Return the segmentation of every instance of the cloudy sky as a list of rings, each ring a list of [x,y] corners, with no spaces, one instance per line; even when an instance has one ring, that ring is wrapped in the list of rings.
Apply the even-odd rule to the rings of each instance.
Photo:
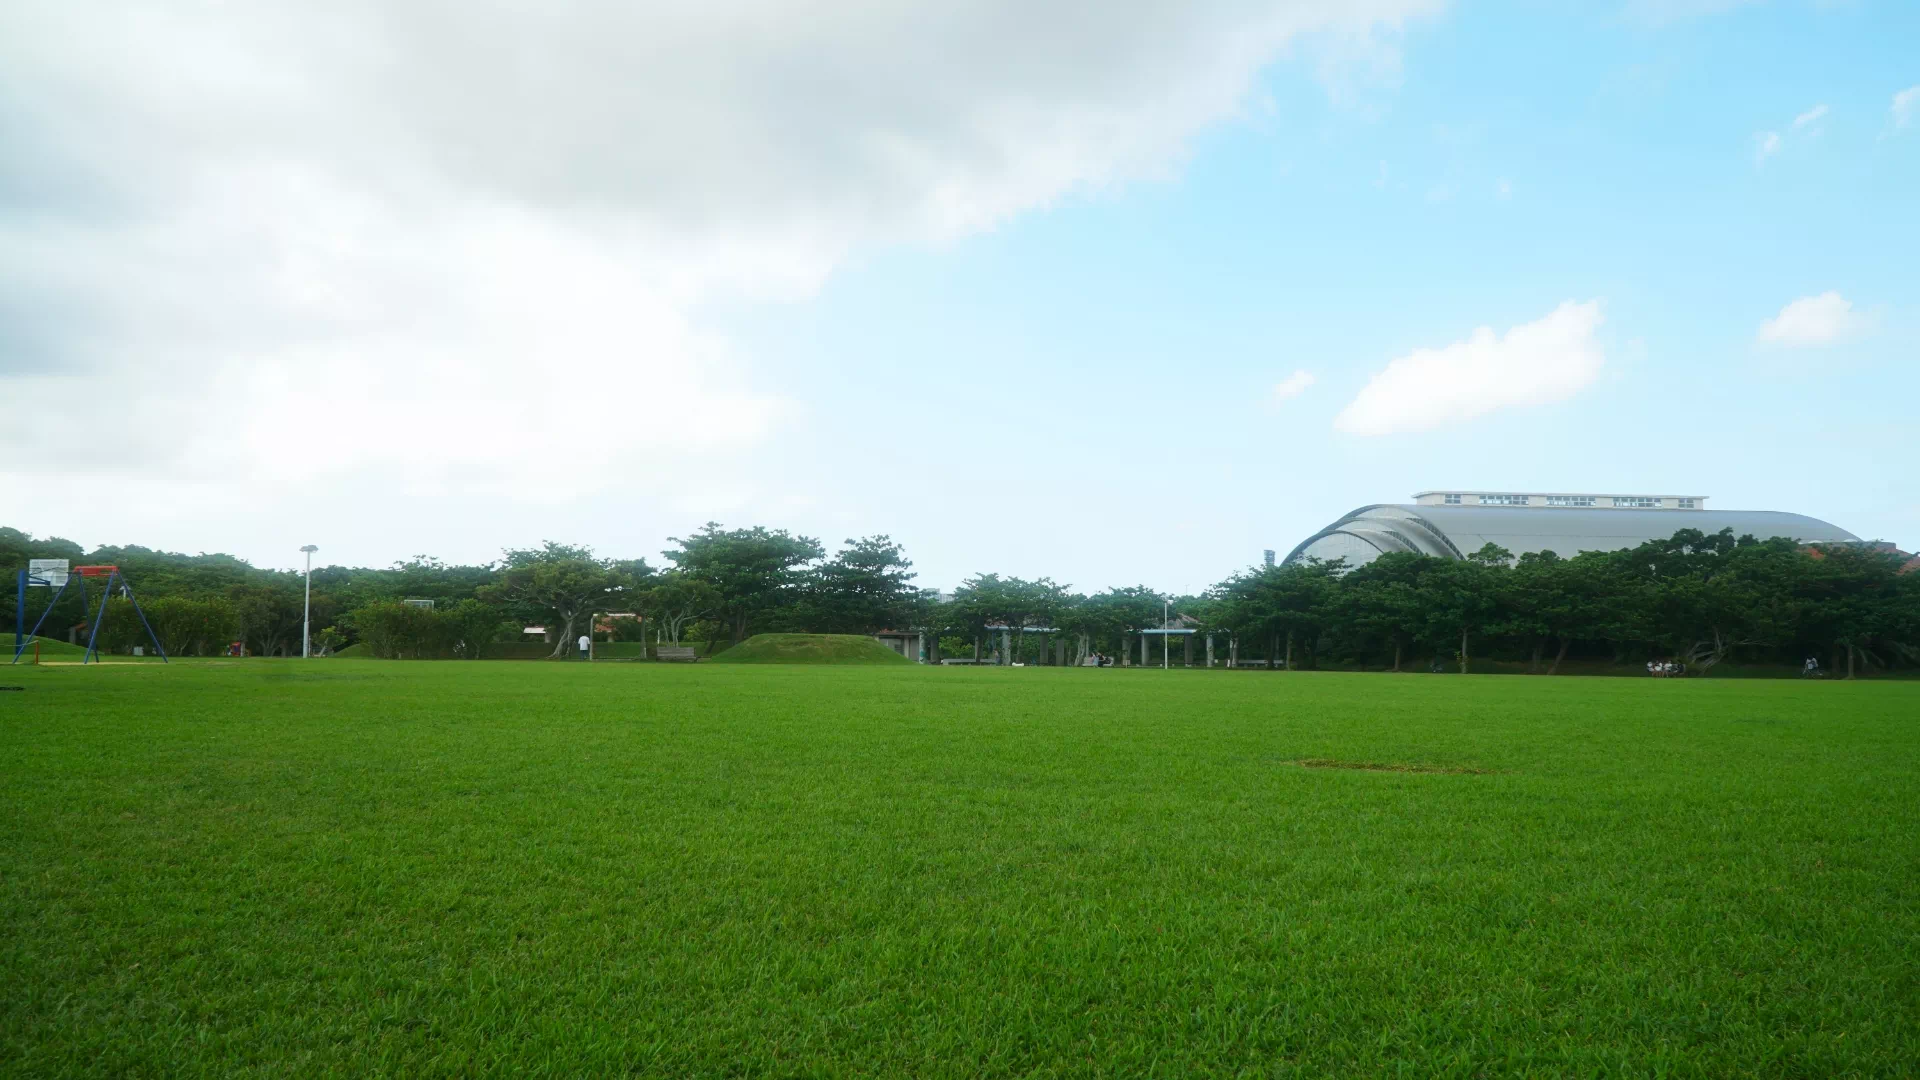
[[[646,557],[702,521],[783,526],[827,539],[886,532],[904,543],[930,586],[989,569],[1073,583],[1199,589],[1355,507],[1434,487],[1705,492],[1721,507],[1810,512],[1862,534],[1920,547],[1920,7],[1904,0],[1169,0],[779,3],[763,0],[466,4],[429,0],[84,3],[14,0],[0,11],[0,524],[82,541],[226,552],[285,567],[311,542],[322,560],[379,565],[420,552],[469,561],[548,538]]]

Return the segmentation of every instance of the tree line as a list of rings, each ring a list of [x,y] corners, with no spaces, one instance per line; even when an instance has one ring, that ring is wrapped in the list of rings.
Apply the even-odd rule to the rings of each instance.
[[[947,595],[919,587],[903,548],[886,535],[846,540],[831,556],[817,539],[765,527],[731,528],[711,523],[661,552],[661,560],[603,558],[586,547],[549,543],[479,565],[455,565],[421,555],[384,569],[325,567],[312,572],[314,642],[325,651],[358,645],[383,658],[480,658],[540,626],[535,654],[568,657],[590,616],[624,612],[643,618],[600,620],[602,637],[722,648],[760,631],[861,633],[911,629],[928,630],[930,656],[1007,663],[1082,663],[1095,656],[1135,658],[1147,630],[1173,625],[1216,640],[1236,661],[1283,668],[1440,666],[1466,672],[1478,661],[1525,662],[1531,671],[1557,673],[1570,656],[1626,662],[1659,656],[1703,673],[1732,658],[1769,663],[1819,656],[1838,672],[1920,665],[1920,574],[1906,572],[1908,558],[1881,544],[1818,545],[1686,530],[1632,549],[1561,557],[1549,552],[1519,556],[1490,545],[1461,561],[1396,552],[1352,569],[1339,561],[1248,568],[1200,594],[1169,596],[1143,585],[1082,594],[1054,581],[978,573]],[[171,654],[210,654],[240,640],[255,655],[299,655],[303,580],[298,572],[260,569],[230,555],[185,555],[132,546],[83,550],[70,541],[0,527],[0,565],[9,577],[31,557],[117,564],[128,572],[156,634]],[[102,635],[113,648],[128,648],[145,637],[123,599],[110,603]],[[46,623],[56,637],[78,631],[80,602],[71,589]],[[49,590],[32,590],[29,620],[45,609]],[[8,589],[0,615],[12,624],[14,596]]]

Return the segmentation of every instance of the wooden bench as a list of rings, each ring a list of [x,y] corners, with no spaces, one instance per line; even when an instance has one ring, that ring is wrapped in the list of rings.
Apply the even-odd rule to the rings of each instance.
[[[663,645],[656,648],[656,657],[659,661],[668,662],[697,662],[695,648],[688,646],[667,646]]]

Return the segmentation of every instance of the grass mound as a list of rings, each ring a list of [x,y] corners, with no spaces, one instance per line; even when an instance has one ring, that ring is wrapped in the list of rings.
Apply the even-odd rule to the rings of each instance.
[[[53,638],[43,636],[37,639],[38,659],[51,663],[80,662],[85,658],[87,651],[85,644],[77,645]],[[31,663],[35,661],[36,639],[28,638],[19,661],[22,665]],[[4,642],[4,653],[0,655],[0,663],[6,663],[12,660],[14,643],[10,632],[0,637]],[[131,661],[137,659],[129,655],[98,653],[96,660]],[[147,645],[147,655],[138,659],[158,659],[151,654],[152,646]]]
[[[770,664],[907,664],[909,660],[870,637],[855,635],[806,634],[761,634],[756,635],[712,658],[715,663]]]
[[[86,651],[85,645],[75,645],[56,639],[45,637],[36,639],[29,637],[26,641],[25,649],[22,655],[22,663],[26,662],[34,655],[37,646],[40,657],[56,660],[81,659]],[[13,649],[13,639],[10,633],[5,636],[6,654],[10,659]]]
[[[369,646],[364,642],[358,642],[337,650],[329,654],[331,658],[348,659],[374,659],[373,654]]]

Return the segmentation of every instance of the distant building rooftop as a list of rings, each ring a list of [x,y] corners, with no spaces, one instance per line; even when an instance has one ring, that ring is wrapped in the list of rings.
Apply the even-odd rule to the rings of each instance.
[[[1418,491],[1413,497],[1415,505],[1530,507],[1564,509],[1629,509],[1704,510],[1708,496],[1698,495],[1602,494],[1562,492],[1500,492],[1461,490]]]
[[[1665,539],[1684,527],[1711,534],[1726,528],[1762,539],[1782,536],[1806,543],[1859,541],[1854,534],[1824,521],[1796,514],[1768,511],[1707,511],[1705,496],[1648,495],[1440,490],[1417,493],[1413,504],[1373,504],[1352,511],[1298,545],[1284,561],[1291,563],[1306,559],[1344,559],[1349,566],[1364,565],[1383,553],[1399,551],[1459,559],[1492,542],[1515,555],[1548,550],[1569,558],[1581,552],[1629,549],[1649,540]]]

